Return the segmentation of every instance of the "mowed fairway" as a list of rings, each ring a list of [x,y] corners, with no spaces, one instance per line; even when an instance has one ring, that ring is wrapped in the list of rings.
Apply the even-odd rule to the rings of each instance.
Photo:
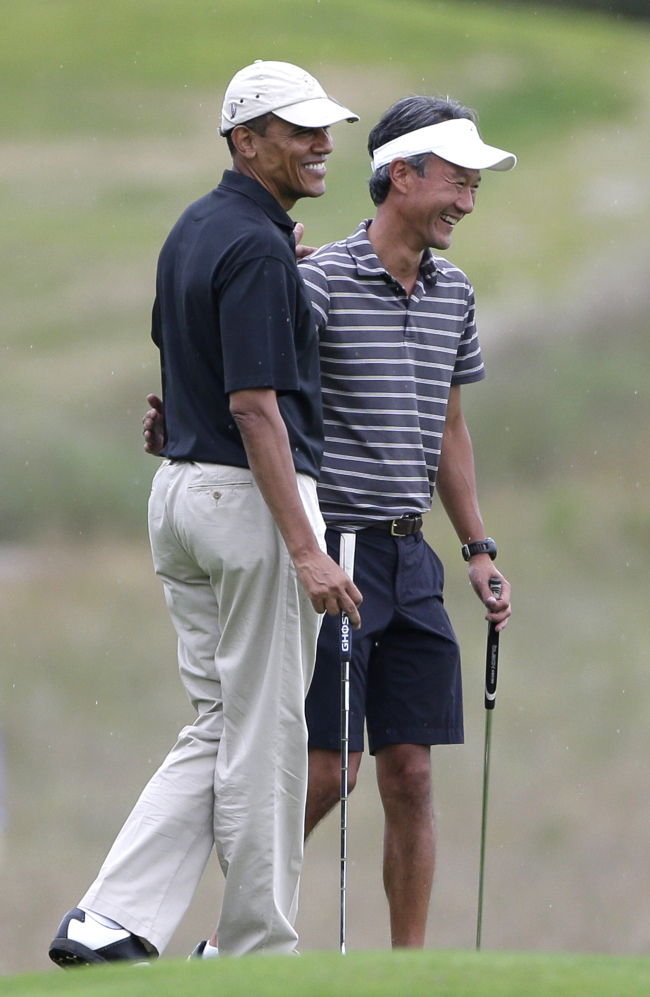
[[[199,964],[171,961],[143,968],[123,967],[10,977],[0,980],[0,995],[15,997],[48,997],[56,994],[84,997],[211,997],[222,994],[231,997],[641,997],[650,993],[650,960],[596,956],[555,956],[506,953],[412,952],[391,953],[366,951],[342,957],[337,954],[308,954],[294,960],[286,957],[261,957]]]

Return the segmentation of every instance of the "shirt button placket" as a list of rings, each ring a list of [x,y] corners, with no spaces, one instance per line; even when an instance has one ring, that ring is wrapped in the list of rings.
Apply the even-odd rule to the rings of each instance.
[[[409,306],[409,302],[406,298],[405,305],[404,330],[404,336],[405,340],[412,341],[414,340],[414,334],[411,329],[411,316]]]

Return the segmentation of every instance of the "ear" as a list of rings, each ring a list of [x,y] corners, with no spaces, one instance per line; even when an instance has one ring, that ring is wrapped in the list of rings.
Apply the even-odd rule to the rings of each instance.
[[[389,168],[391,183],[399,193],[404,194],[409,192],[413,183],[413,179],[416,174],[415,170],[403,159],[396,159],[390,163]]]
[[[253,159],[257,153],[255,140],[257,137],[255,132],[251,129],[247,128],[245,124],[235,126],[231,134],[231,139],[235,147],[237,154],[246,159]]]

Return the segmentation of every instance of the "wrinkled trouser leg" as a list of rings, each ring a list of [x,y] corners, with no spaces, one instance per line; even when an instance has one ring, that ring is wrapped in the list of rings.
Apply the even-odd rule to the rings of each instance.
[[[294,926],[301,861],[307,769],[304,697],[312,672],[319,621],[299,583],[285,546],[249,470],[216,465],[164,463],[155,477],[150,504],[150,533],[156,570],[164,582],[166,599],[179,639],[179,667],[185,688],[199,715],[195,723],[181,730],[178,741],[144,791],[115,842],[94,884],[80,904],[110,917],[163,951],[191,901],[214,843],[226,880],[219,930],[220,950],[231,955],[254,951],[292,952],[298,940]],[[303,502],[321,544],[323,529],[312,479],[298,475]]]

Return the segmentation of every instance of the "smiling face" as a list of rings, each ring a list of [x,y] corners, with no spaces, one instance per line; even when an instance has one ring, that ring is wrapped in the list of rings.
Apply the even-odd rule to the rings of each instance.
[[[476,196],[481,179],[480,171],[457,166],[431,153],[425,164],[424,176],[420,177],[412,167],[408,167],[412,174],[407,195],[402,202],[402,211],[408,215],[408,223],[420,252],[428,247],[445,251],[450,245],[455,225],[467,214],[473,210]]]
[[[273,115],[263,136],[241,125],[232,132],[237,149],[237,154],[234,159],[235,168],[259,181],[279,202],[288,211],[300,197],[320,197],[325,191],[326,161],[334,146],[328,128],[306,128],[294,125]]]

